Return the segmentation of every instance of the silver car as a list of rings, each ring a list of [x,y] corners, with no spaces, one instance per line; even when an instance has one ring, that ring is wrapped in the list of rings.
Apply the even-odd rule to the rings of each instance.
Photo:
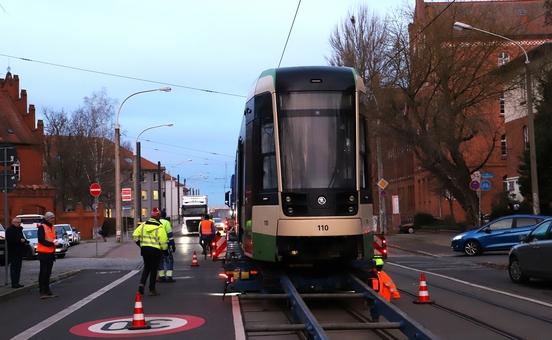
[[[58,243],[55,250],[56,257],[60,258],[64,258],[69,247],[69,241],[64,229],[58,226],[56,229],[56,239]],[[29,242],[31,247],[30,253],[30,257],[36,257],[38,254],[37,250],[38,242],[37,228],[24,228],[23,233],[25,237]]]
[[[521,283],[528,282],[530,278],[535,278],[552,279],[552,267],[551,263],[552,255],[552,218],[548,218],[535,226],[535,228],[526,236],[521,239],[522,243],[515,246],[510,250],[509,257],[509,264],[508,269],[511,280],[516,283]]]
[[[69,224],[55,224],[56,228],[60,227],[64,229],[65,233],[67,236],[70,246],[76,244],[80,242],[80,234],[79,236],[77,232],[74,232],[74,228]]]

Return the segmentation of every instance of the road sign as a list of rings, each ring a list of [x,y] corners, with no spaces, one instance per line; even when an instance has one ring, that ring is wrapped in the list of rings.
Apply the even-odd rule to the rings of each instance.
[[[96,198],[97,197],[99,197],[101,193],[101,185],[98,183],[92,183],[90,186],[89,191],[92,196]]]
[[[480,182],[481,178],[481,174],[480,171],[477,171],[473,172],[470,176],[472,181],[476,181]]]
[[[377,186],[382,190],[385,190],[388,185],[389,185],[389,182],[382,178],[383,179],[381,179],[377,182]]]
[[[495,177],[495,175],[491,172],[482,172],[481,174],[481,178],[484,179],[491,179]]]
[[[114,317],[82,323],[71,328],[69,332],[76,335],[85,337],[108,338],[121,338],[153,336],[159,336],[188,331],[200,327],[205,323],[205,319],[196,316],[188,315],[157,314],[155,315],[146,315],[145,322],[151,329],[128,330],[128,328],[132,323],[133,318],[126,316]]]
[[[469,185],[470,189],[476,191],[480,189],[480,182],[476,180],[472,180]]]
[[[492,185],[490,181],[486,179],[484,180],[482,180],[480,184],[480,189],[483,191],[489,191],[491,189]]]
[[[133,201],[132,200],[132,189],[130,188],[122,188],[121,191],[121,197],[123,202]]]

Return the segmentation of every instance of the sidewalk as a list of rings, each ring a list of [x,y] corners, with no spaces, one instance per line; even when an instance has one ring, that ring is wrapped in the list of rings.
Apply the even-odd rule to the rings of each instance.
[[[396,234],[386,235],[389,247],[399,249],[410,252],[418,253],[426,255],[430,254],[438,256],[441,255],[449,255],[453,254],[451,247],[451,239],[460,232],[459,231],[447,230],[443,229],[439,230],[434,230],[418,229],[412,234]]]
[[[52,282],[66,278],[86,269],[119,270],[131,270],[139,267],[142,263],[139,248],[133,241],[126,240],[122,243],[117,243],[114,237],[108,237],[105,243],[102,239],[96,240],[86,240],[77,245],[70,247],[64,259],[56,259],[53,267],[51,281]],[[38,297],[38,285],[39,263],[37,259],[23,261],[20,283],[26,287],[15,289],[11,288],[11,284],[8,271],[8,284],[6,286],[5,269],[4,265],[0,267],[0,300],[6,298],[24,293],[30,290],[36,290]]]

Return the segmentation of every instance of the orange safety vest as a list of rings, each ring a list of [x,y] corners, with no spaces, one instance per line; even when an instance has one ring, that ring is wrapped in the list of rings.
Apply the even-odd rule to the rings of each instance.
[[[394,299],[400,299],[400,294],[391,278],[386,273],[382,271],[377,271],[378,278],[372,279],[372,288],[378,292],[385,300],[389,301],[393,298]]]
[[[212,235],[212,224],[213,222],[209,220],[203,220],[200,222],[201,234],[204,235]]]
[[[54,227],[51,227],[45,224],[42,224],[44,231],[45,235],[45,239],[53,243],[56,237]],[[47,246],[42,244],[39,242],[37,245],[37,252],[40,253],[54,253],[55,251],[55,245],[51,246]]]

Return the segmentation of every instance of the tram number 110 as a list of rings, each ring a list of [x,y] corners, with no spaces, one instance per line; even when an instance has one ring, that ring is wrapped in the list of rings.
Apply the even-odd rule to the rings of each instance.
[[[321,231],[327,231],[329,230],[329,226],[327,225],[318,225],[318,230]]]

